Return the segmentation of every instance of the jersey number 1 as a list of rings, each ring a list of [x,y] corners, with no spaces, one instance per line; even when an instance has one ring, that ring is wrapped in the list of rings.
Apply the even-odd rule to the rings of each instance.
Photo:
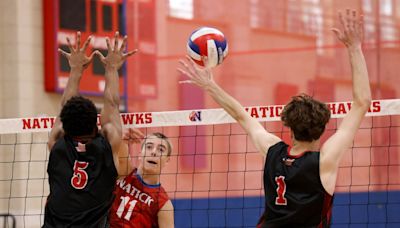
[[[275,204],[278,205],[287,205],[287,199],[285,198],[286,188],[285,177],[283,176],[277,176],[279,177],[275,177],[275,181],[278,186],[276,190],[277,192],[277,196],[275,200]]]
[[[73,171],[73,175],[71,179],[71,185],[76,189],[84,189],[88,182],[88,175],[86,171],[85,170],[88,166],[89,163],[75,160]]]

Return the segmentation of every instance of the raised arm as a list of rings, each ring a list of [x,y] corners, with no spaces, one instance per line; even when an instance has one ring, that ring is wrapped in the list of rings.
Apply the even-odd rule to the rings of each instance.
[[[352,79],[353,101],[350,111],[344,118],[337,130],[335,134],[330,137],[324,144],[321,149],[320,168],[321,180],[326,190],[332,194],[334,191],[339,164],[343,155],[352,143],[363,118],[370,107],[371,99],[371,94],[366,64],[361,47],[363,35],[363,29],[362,16],[357,15],[356,11],[347,10],[345,16],[339,11],[339,18],[343,28],[343,32],[338,29],[332,29],[340,41],[346,46],[349,56],[352,73]]]
[[[144,134],[139,130],[134,128],[130,128],[126,130],[125,130],[123,134],[123,139],[125,143],[128,146],[128,150],[120,150],[119,159],[119,163],[121,174],[120,172],[119,176],[125,176],[131,173],[133,169],[134,168],[132,164],[136,164],[138,156],[139,156],[138,152],[134,152],[132,153],[137,153],[137,155],[133,155],[133,158],[131,152],[134,148],[133,149],[134,144],[140,144],[142,139],[144,139]]]
[[[248,114],[240,103],[227,93],[214,81],[212,71],[207,68],[201,68],[194,63],[188,56],[186,61],[180,61],[184,69],[177,69],[183,74],[190,78],[182,83],[192,83],[198,86],[208,93],[222,108],[238,122],[250,137],[255,146],[261,154],[266,155],[268,148],[281,140],[280,138],[270,133],[255,119]]]
[[[90,35],[81,48],[80,49],[81,39],[81,33],[77,31],[76,45],[73,47],[69,38],[67,36],[67,41],[70,53],[65,52],[61,49],[58,49],[59,52],[67,58],[69,63],[70,69],[70,73],[69,78],[61,99],[61,103],[60,110],[70,98],[74,96],[79,95],[79,85],[82,75],[84,68],[85,70],[92,60],[94,55],[94,51],[88,58],[85,53],[91,39]],[[49,136],[48,145],[50,152],[55,142],[61,137],[63,137],[64,133],[60,119],[57,117]]]
[[[102,110],[100,119],[102,128],[102,132],[108,141],[109,141],[112,148],[115,165],[119,175],[126,175],[126,168],[121,166],[119,160],[119,154],[127,154],[128,147],[126,143],[123,143],[122,136],[122,126],[120,117],[119,106],[120,102],[118,69],[119,69],[127,58],[135,53],[136,50],[126,53],[125,50],[127,40],[127,36],[124,37],[120,48],[118,44],[119,33],[116,31],[114,39],[115,39],[113,47],[110,43],[109,38],[106,38],[106,42],[108,49],[108,53],[105,58],[98,50],[96,53],[99,57],[105,68],[105,79],[104,102],[104,106]]]

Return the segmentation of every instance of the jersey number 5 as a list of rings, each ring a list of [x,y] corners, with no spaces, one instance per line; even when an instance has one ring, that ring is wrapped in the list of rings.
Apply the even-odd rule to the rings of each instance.
[[[76,160],[74,164],[73,173],[73,175],[71,179],[71,185],[76,189],[83,189],[87,185],[88,179],[88,175],[86,171],[85,170],[88,166],[89,163],[87,162],[78,161]]]
[[[283,176],[277,176],[279,177],[275,177],[275,181],[278,186],[276,190],[277,192],[277,196],[275,200],[275,204],[278,205],[287,205],[287,199],[285,198],[286,188],[285,177]]]

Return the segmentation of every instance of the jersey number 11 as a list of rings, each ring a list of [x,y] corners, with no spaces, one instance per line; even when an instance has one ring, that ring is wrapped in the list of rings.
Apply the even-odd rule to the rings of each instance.
[[[119,218],[121,218],[123,213],[125,210],[127,204],[129,203],[130,206],[129,207],[127,212],[124,217],[125,220],[129,221],[132,215],[132,213],[137,202],[137,200],[130,200],[130,197],[128,196],[120,196],[121,202],[116,213]]]

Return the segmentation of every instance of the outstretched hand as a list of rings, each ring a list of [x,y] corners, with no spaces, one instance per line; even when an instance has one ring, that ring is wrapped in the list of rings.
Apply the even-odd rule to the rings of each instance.
[[[68,37],[66,38],[68,45],[68,46],[70,53],[67,52],[59,48],[58,51],[68,59],[70,67],[73,68],[78,67],[82,67],[82,69],[85,69],[90,64],[93,59],[95,52],[92,52],[90,56],[86,56],[86,50],[91,40],[92,36],[89,36],[83,45],[81,49],[80,47],[81,43],[81,33],[77,32],[76,44],[75,47],[72,45],[70,40]]]
[[[363,39],[363,17],[362,15],[358,15],[356,10],[352,10],[348,9],[346,11],[346,15],[344,16],[342,12],[338,12],[338,16],[341,24],[343,28],[343,32],[340,30],[336,28],[332,28],[332,30],[340,41],[347,47],[360,47]]]
[[[214,83],[213,75],[210,68],[205,67],[205,68],[199,66],[188,56],[186,56],[187,61],[183,60],[180,60],[179,62],[183,68],[178,68],[177,70],[189,78],[188,80],[181,81],[178,83],[192,83],[204,89],[205,89],[210,85]],[[208,65],[208,60],[205,56],[203,60],[206,66]]]
[[[108,53],[106,57],[102,56],[104,55],[99,51],[94,52],[99,56],[99,57],[101,61],[105,67],[112,67],[118,69],[119,69],[127,58],[132,55],[136,53],[138,50],[136,49],[132,51],[128,52],[125,53],[125,50],[127,42],[127,36],[123,36],[123,41],[120,47],[119,46],[119,42],[118,38],[119,36],[119,32],[116,32],[114,38],[114,45],[112,46],[109,38],[107,36],[106,41],[106,42],[108,50]]]
[[[144,136],[145,137],[143,133],[137,129],[133,128],[129,128],[129,129],[125,131],[123,135],[123,139],[126,143],[131,144],[136,143],[140,143],[143,138],[144,140]]]

